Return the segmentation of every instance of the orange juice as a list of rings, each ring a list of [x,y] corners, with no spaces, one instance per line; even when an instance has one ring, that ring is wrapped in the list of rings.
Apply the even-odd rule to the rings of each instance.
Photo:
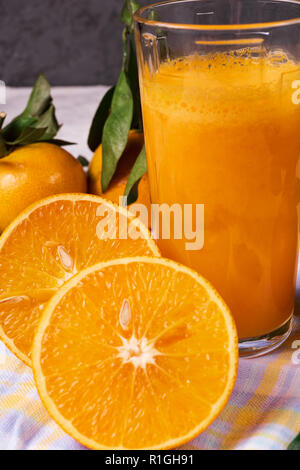
[[[147,67],[141,79],[141,87],[146,144],[152,203],[204,204],[205,218],[204,247],[197,251],[185,250],[186,239],[158,240],[164,256],[177,260],[194,268],[210,280],[227,302],[236,320],[240,338],[253,338],[272,332],[281,326],[291,317],[293,310],[298,246],[297,197],[296,173],[300,149],[300,93],[297,88],[300,77],[300,66],[280,52],[253,54],[251,50],[245,49],[237,52],[212,54],[205,56],[194,55],[179,60],[162,63],[157,71],[151,75]]]

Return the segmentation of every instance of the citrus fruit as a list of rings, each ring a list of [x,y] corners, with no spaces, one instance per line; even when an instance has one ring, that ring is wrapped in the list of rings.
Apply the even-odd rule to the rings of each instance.
[[[119,198],[123,197],[129,175],[137,157],[141,151],[144,144],[144,138],[143,134],[137,131],[131,130],[129,136],[126,148],[118,164],[116,171],[108,189],[104,192],[104,197],[118,204],[119,204]],[[88,173],[89,193],[100,195],[102,194],[101,182],[102,162],[102,145],[100,145],[94,154],[90,164]],[[148,173],[141,178],[138,189],[139,195],[137,203],[146,205],[146,206],[150,214],[150,190],[149,188]],[[131,211],[134,205],[134,204],[130,206]]]
[[[81,165],[70,153],[56,145],[45,143],[35,143],[20,148],[0,160],[0,233],[4,230],[7,225],[23,210],[31,204],[41,199],[54,194],[73,192],[87,192],[87,186],[86,176]]]
[[[5,231],[0,238],[0,339],[22,360],[30,366],[30,353],[34,332],[45,304],[54,293],[71,277],[83,269],[98,262],[114,258],[135,255],[159,255],[158,250],[147,229],[127,211],[99,197],[90,195],[65,194],[57,196],[52,196],[35,204],[22,213]],[[107,218],[110,222],[107,235],[101,225]],[[111,231],[111,226],[117,226],[116,237]]]
[[[65,431],[84,445],[94,449],[157,449],[172,448],[190,440],[204,430],[218,415],[228,400],[235,382],[238,352],[236,328],[227,306],[208,282],[194,271],[169,260],[151,257],[134,257],[105,262],[84,270],[63,286],[50,301],[44,311],[34,341],[32,354],[35,379],[40,396],[48,412]]]

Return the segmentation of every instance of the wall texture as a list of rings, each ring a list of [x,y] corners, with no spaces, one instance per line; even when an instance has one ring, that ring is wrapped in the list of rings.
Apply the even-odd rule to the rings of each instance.
[[[37,76],[41,72],[45,73],[52,85],[81,85],[110,84],[115,81],[120,67],[121,59],[121,29],[120,14],[124,0],[0,0],[0,79],[5,81],[8,86],[31,86]],[[148,3],[142,0],[141,4]]]

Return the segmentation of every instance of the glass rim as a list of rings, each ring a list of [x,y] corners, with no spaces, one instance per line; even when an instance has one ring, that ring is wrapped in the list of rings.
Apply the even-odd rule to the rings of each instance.
[[[151,4],[138,9],[134,15],[134,20],[139,23],[155,27],[155,26],[175,29],[190,30],[215,31],[223,31],[257,29],[263,29],[293,25],[300,23],[300,16],[298,17],[286,20],[279,20],[271,22],[266,22],[243,24],[217,24],[213,25],[197,24],[189,24],[155,20],[147,19],[142,16],[144,12],[153,8],[169,4],[183,4],[202,0],[167,0]],[[299,0],[275,0],[279,4],[285,4],[298,5],[300,13],[300,4]]]

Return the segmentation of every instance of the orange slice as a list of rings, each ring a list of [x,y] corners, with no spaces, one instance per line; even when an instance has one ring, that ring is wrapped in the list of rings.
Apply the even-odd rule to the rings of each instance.
[[[84,271],[65,284],[50,301],[43,314],[34,342],[32,355],[35,380],[41,398],[48,412],[65,431],[84,445],[94,449],[165,449],[181,445],[200,433],[217,417],[229,398],[235,382],[238,356],[237,336],[235,326],[227,306],[208,282],[192,270],[162,258],[137,257],[120,259],[99,264]]]
[[[0,337],[12,352],[27,364],[31,365],[30,354],[34,332],[45,304],[66,281],[83,269],[101,261],[125,256],[154,255],[159,256],[159,252],[147,229],[125,209],[120,208],[98,196],[79,194],[65,194],[48,198],[35,204],[22,213],[2,235],[0,239]],[[110,231],[115,225],[117,228],[115,236]],[[107,220],[107,229],[103,226]]]

